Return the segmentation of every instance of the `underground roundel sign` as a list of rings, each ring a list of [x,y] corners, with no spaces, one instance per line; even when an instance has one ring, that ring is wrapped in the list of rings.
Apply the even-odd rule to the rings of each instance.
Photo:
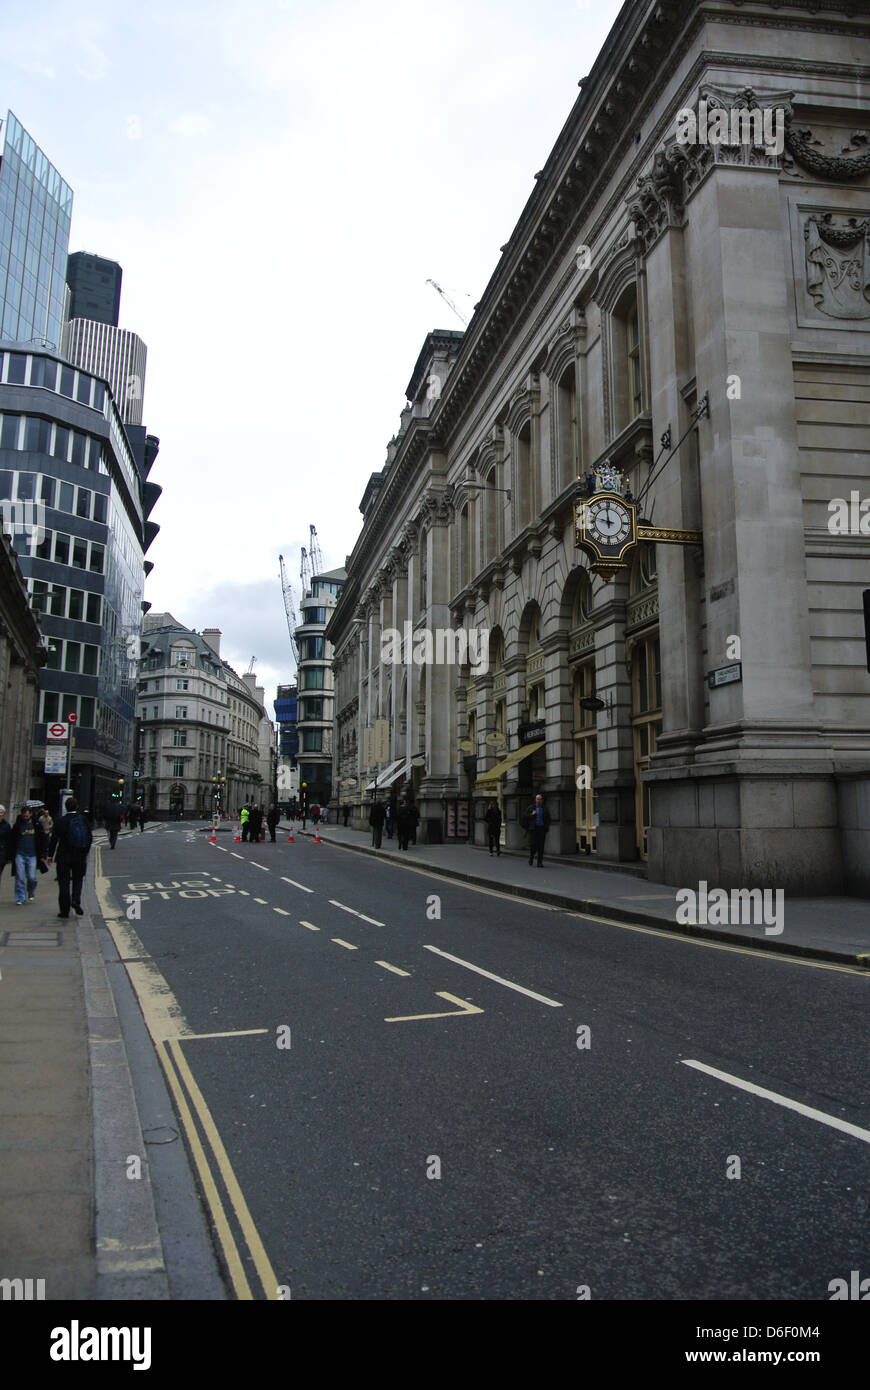
[[[57,723],[48,724],[47,731],[48,738],[55,740],[65,740],[67,736],[67,725],[63,723]]]

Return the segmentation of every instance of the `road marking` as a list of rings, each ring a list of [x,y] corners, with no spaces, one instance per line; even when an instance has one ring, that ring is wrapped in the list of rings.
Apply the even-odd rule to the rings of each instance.
[[[252,900],[259,904],[268,905],[266,900],[259,898],[255,898]]]
[[[245,1240],[253,1260],[267,1300],[278,1301],[278,1280],[271,1265],[225,1150],[219,1133],[181,1049],[180,1040],[171,1040],[168,1045],[184,1082],[212,1150]]]
[[[255,867],[257,867],[265,871],[269,871],[268,867],[260,864],[256,861],[247,861]]]
[[[282,881],[292,885],[307,893],[313,893],[313,890],[289,878],[282,876]]]
[[[185,1033],[183,1041],[194,1040],[215,1039],[219,1038],[261,1035],[268,1032],[268,1029],[251,1029],[247,1030],[233,1030],[226,1032],[212,1032],[203,1034]]]
[[[240,1300],[252,1300],[252,1294],[237,1246],[206,1155],[188,1106],[181,1082],[167,1048],[167,1043],[162,1040],[156,1043],[155,1049],[161,1062],[176,1104],[183,1127],[190,1143],[192,1154],[203,1185],[203,1189],[227,1263],[236,1296]]]
[[[312,931],[319,931],[320,928],[309,922],[304,920],[300,920],[299,924],[303,926]]]
[[[378,960],[374,963],[400,976],[406,977],[410,976],[410,972],[401,969],[385,961]]]
[[[286,915],[287,916],[291,915],[289,912],[279,907],[273,907],[273,911],[282,915]]]
[[[566,912],[565,908],[518,895],[495,890],[473,883],[453,878],[435,868],[417,867],[389,859],[381,859],[381,863],[384,868],[391,868],[401,872],[407,872],[435,879],[447,886],[451,886],[482,894],[499,898],[512,903],[547,912]],[[355,854],[360,852],[356,846],[343,845],[335,841],[330,841],[332,846],[344,852]]]
[[[350,950],[357,950],[358,947],[339,938],[330,938],[334,943],[342,946]]]
[[[459,1006],[458,1009],[442,1012],[385,1018],[386,1022],[407,1021],[448,1017],[456,1017],[473,1014],[482,1014],[484,1010],[465,1001],[445,991],[437,991],[437,997],[447,1000]]]
[[[215,847],[219,849],[222,852],[230,852],[224,846],[216,845]]]
[[[424,948],[452,961],[489,979],[552,1007],[563,1007],[562,1004],[527,988],[498,976],[482,968],[446,952],[432,945],[424,945]]]
[[[236,890],[241,894],[239,895],[250,896],[250,893],[246,890]]]
[[[243,856],[237,852],[233,851],[232,853],[231,851],[232,856],[237,858],[238,859],[242,859],[245,857]]]
[[[330,903],[340,909],[353,915],[362,920],[374,925],[385,926],[386,924],[370,917],[358,911],[335,900],[331,899]]]
[[[681,944],[686,944],[703,948],[747,955],[755,958],[787,965],[796,965],[841,973],[848,973],[868,979],[868,971],[861,968],[789,955],[783,952],[729,944],[724,942],[699,938],[671,930],[647,927],[606,918],[587,913],[564,909],[567,916],[615,927],[628,931],[655,936]]]
[[[854,1137],[866,1143],[870,1143],[870,1130],[864,1129],[814,1108],[806,1106],[787,1097],[707,1065],[695,1060],[680,1059],[683,1064],[779,1105]]]

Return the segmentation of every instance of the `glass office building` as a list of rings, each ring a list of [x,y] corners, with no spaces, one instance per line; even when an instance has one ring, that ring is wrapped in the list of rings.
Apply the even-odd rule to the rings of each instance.
[[[0,117],[0,338],[39,344],[58,350],[61,343],[66,270],[73,197],[73,192],[10,110],[5,120]]]
[[[44,775],[45,724],[77,715],[72,785],[82,804],[99,814],[124,777],[124,795],[132,794],[134,705],[147,548],[160,528],[146,518],[161,490],[145,480],[159,443],[152,437],[131,443],[106,382],[45,350],[0,340],[0,509],[14,545],[48,649],[48,663],[40,674],[40,694],[35,731],[31,794],[44,797],[53,808],[63,779]]]

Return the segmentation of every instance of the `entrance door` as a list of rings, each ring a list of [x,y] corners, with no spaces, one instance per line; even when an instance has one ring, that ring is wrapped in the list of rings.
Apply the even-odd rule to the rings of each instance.
[[[594,781],[597,774],[597,722],[596,711],[582,708],[581,700],[595,698],[595,663],[592,659],[577,667],[574,679],[574,743],[576,846],[581,853],[593,853],[596,848],[598,815],[597,810],[597,795],[594,789]]]

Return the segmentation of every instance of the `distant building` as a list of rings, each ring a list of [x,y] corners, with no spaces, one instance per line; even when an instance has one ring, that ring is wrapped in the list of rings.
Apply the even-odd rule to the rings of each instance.
[[[298,722],[300,789],[306,805],[316,803],[326,806],[332,797],[332,742],[334,691],[332,667],[332,645],[326,641],[325,630],[347,577],[344,568],[312,575],[311,586],[303,594],[301,602],[301,621],[294,632],[299,653],[298,672]]]
[[[77,252],[67,258],[66,281],[70,291],[69,319],[84,319],[116,327],[119,321],[122,269],[118,263],[91,253]]]
[[[64,355],[72,362],[104,378],[109,384],[125,425],[142,425],[144,385],[147,361],[147,346],[134,332],[97,321],[74,318],[65,324],[63,338]]]
[[[234,815],[248,801],[269,803],[274,785],[272,727],[265,713],[263,690],[252,675],[239,676],[220,656],[220,630],[209,628],[199,633],[184,626],[168,613],[148,613],[143,622],[143,655],[139,665],[137,696],[138,732],[137,795],[155,819],[207,817],[217,808],[225,815]]]
[[[278,686],[274,705],[277,728],[277,790],[279,803],[285,805],[299,797],[299,770],[298,765],[299,739],[297,723],[298,717],[298,688],[296,684]]]

